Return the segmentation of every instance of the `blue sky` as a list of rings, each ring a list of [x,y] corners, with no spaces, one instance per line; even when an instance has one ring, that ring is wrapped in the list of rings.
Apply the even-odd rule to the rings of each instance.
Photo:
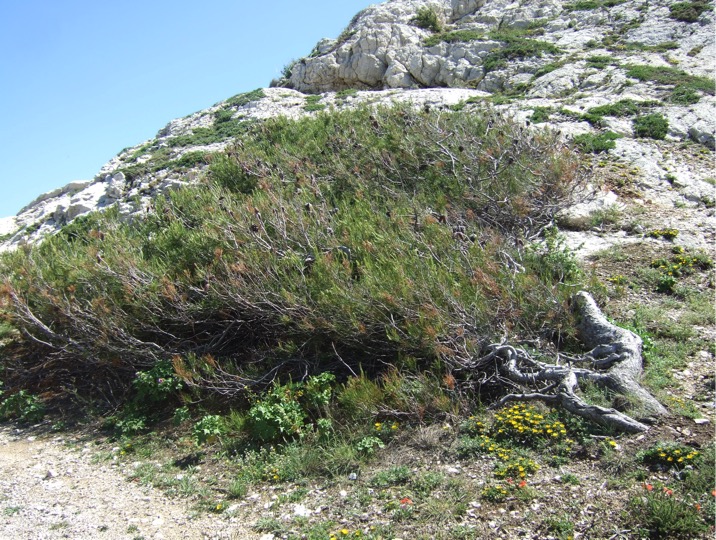
[[[321,37],[337,37],[355,13],[379,0],[274,0],[266,3],[231,0],[204,0],[200,2],[157,0],[86,1],[82,0],[0,0],[0,217],[13,215],[38,195],[77,179],[92,179],[104,163],[120,151],[154,136],[166,123],[244,91],[267,86],[290,60],[306,55]]]

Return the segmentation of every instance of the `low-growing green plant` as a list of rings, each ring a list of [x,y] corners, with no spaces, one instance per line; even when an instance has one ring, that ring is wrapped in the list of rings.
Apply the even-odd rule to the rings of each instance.
[[[578,485],[581,483],[578,477],[575,475],[571,473],[566,473],[561,476],[562,483],[573,485]]]
[[[482,498],[490,502],[502,502],[508,497],[510,492],[508,488],[500,484],[495,485],[490,485],[483,488],[480,494]]]
[[[301,382],[284,384],[275,384],[255,401],[247,413],[247,427],[253,436],[264,441],[270,441],[304,435],[310,426],[309,420],[310,416],[321,412],[322,408],[328,406],[332,393],[332,384],[336,377],[329,373],[323,373],[319,375],[309,377],[305,383]]]
[[[590,108],[583,116],[584,119],[597,126],[601,126],[603,116],[607,116],[624,117],[637,115],[644,110],[659,104],[658,102],[650,101],[636,101],[629,99],[625,99],[614,103]]]
[[[701,96],[691,87],[684,85],[677,85],[673,90],[668,98],[669,102],[681,105],[687,105],[694,104],[700,101]]]
[[[574,537],[574,521],[567,515],[561,515],[559,516],[549,517],[544,520],[543,523],[546,529],[551,533],[555,535],[558,540],[572,540]]]
[[[456,30],[458,31],[453,31],[435,34],[425,39],[424,44],[427,47],[431,47],[443,42],[449,43],[462,42],[467,42],[485,39],[485,35],[484,32],[472,30]]]
[[[237,137],[245,133],[250,122],[238,118],[236,119],[228,119],[224,121],[216,123],[211,127],[198,127],[193,129],[191,133],[183,135],[179,135],[167,139],[167,143],[171,147],[202,146],[220,142]]]
[[[540,67],[535,71],[533,75],[533,79],[536,79],[554,71],[562,67],[563,63],[561,62],[550,62]]]
[[[234,113],[235,112],[229,109],[222,108],[218,110],[214,113],[214,122],[219,123],[231,121]]]
[[[650,538],[689,539],[699,536],[708,530],[713,521],[712,516],[707,516],[701,510],[701,505],[691,500],[677,489],[661,484],[655,484],[645,483],[643,495],[632,498],[630,506],[637,522],[645,528]]]
[[[610,8],[622,4],[627,0],[577,0],[576,2],[564,4],[563,6],[566,11],[586,11],[604,8]]]
[[[703,12],[709,9],[710,2],[706,0],[692,0],[690,1],[673,3],[669,7],[670,12],[669,16],[673,19],[684,22],[692,23],[697,21]]]
[[[356,450],[363,455],[368,456],[374,455],[377,449],[380,449],[386,447],[382,440],[378,437],[372,436],[362,438],[356,442]]]
[[[682,469],[687,466],[692,466],[698,462],[701,453],[690,447],[676,443],[658,443],[648,449],[641,452],[637,455],[637,459],[651,467],[663,470],[668,469]]]
[[[2,390],[2,383],[0,380],[0,421],[15,420],[22,422],[33,423],[39,422],[43,419],[46,412],[45,406],[37,396],[31,394],[26,390],[22,389],[15,393],[9,395]]]
[[[131,376],[151,371],[158,358],[172,358],[171,368],[181,375],[151,373],[141,391],[149,396],[180,380],[195,392],[243,403],[250,388],[255,392],[253,418],[247,412],[245,425],[267,425],[265,439],[313,435],[323,413],[308,406],[305,398],[263,397],[260,392],[275,379],[277,389],[305,376],[336,369],[347,379],[363,367],[391,408],[410,420],[444,418],[459,408],[460,380],[447,387],[443,377],[455,366],[470,362],[483,343],[507,330],[514,336],[542,335],[552,324],[569,336],[573,326],[567,298],[579,279],[562,250],[540,243],[528,252],[517,246],[533,244],[560,209],[571,204],[585,178],[578,158],[549,131],[529,132],[497,113],[425,111],[402,106],[326,113],[299,120],[276,118],[249,125],[239,141],[212,161],[206,181],[157,197],[151,211],[129,222],[112,209],[72,224],[37,246],[1,255],[0,271],[7,280],[0,294],[11,324],[18,329],[22,365],[69,388],[97,389],[131,402]],[[339,415],[366,414],[366,426],[393,420],[363,406],[361,395]],[[156,409],[170,417],[180,402],[180,389]],[[150,421],[145,408],[136,408],[133,430]],[[7,384],[38,384],[34,376]],[[220,179],[219,162],[231,172]],[[37,362],[51,354],[50,368]],[[372,392],[368,384],[353,388]],[[41,344],[27,335],[42,335]]]
[[[411,22],[420,28],[422,28],[437,33],[442,31],[443,25],[440,17],[434,6],[423,6],[418,9],[417,15],[413,18]]]
[[[506,43],[503,47],[490,51],[483,61],[483,67],[487,73],[505,65],[508,61],[518,59],[532,57],[540,57],[544,54],[558,54],[562,52],[558,47],[549,42],[526,38],[524,32],[516,31],[502,31],[499,30],[490,32],[489,37],[494,40],[500,41]]]
[[[586,58],[586,60],[588,67],[599,69],[601,70],[605,68],[610,65],[618,65],[618,61],[612,56],[600,55],[593,55]]]
[[[218,415],[206,415],[199,420],[194,424],[192,432],[195,443],[199,446],[208,443],[215,442],[225,431],[224,423],[222,417]]]
[[[680,86],[691,89],[694,91],[700,91],[713,96],[716,91],[712,80],[707,77],[691,75],[679,69],[669,67],[629,64],[625,66],[627,76],[642,81],[652,81],[658,84]]]
[[[238,108],[246,105],[252,102],[257,101],[266,97],[265,92],[261,88],[248,92],[242,93],[232,97],[225,101],[225,106]]]
[[[639,116],[633,120],[633,124],[634,132],[636,137],[650,138],[658,140],[664,140],[668,132],[668,121],[663,115],[656,113],[640,116]]]
[[[574,144],[582,151],[586,153],[600,153],[605,152],[616,147],[615,141],[623,136],[610,131],[606,131],[598,134],[587,133],[575,136],[573,139]]]
[[[533,112],[529,119],[536,123],[541,123],[545,122],[549,120],[552,109],[551,107],[538,107],[533,108]]]
[[[377,472],[373,477],[370,482],[371,485],[378,488],[381,488],[406,484],[411,478],[413,473],[411,471],[407,466],[396,466],[385,470]]]

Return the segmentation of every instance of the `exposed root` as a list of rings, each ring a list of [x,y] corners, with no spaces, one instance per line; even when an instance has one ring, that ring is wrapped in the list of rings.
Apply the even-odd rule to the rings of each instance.
[[[584,342],[593,349],[580,358],[569,358],[567,365],[551,364],[536,360],[527,351],[505,344],[492,344],[487,349],[487,354],[479,360],[478,365],[484,368],[494,363],[500,376],[521,391],[506,395],[496,403],[495,408],[511,401],[542,401],[551,405],[559,406],[572,413],[596,423],[621,431],[634,433],[648,430],[648,426],[617,410],[588,404],[575,393],[580,380],[587,380],[597,385],[628,396],[637,401],[639,406],[649,414],[658,415],[668,414],[667,410],[637,382],[642,370],[641,339],[633,333],[609,323],[588,293],[580,291],[575,298],[575,304],[581,316],[580,329]],[[590,367],[578,367],[574,364],[586,365]]]

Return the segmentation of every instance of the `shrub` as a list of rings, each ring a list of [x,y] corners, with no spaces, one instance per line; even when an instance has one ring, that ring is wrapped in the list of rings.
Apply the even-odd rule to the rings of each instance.
[[[17,420],[21,422],[34,423],[41,421],[45,414],[45,407],[38,397],[31,394],[26,390],[21,390],[13,394],[7,395],[2,389],[2,384],[0,381],[0,421],[13,420]]]
[[[629,64],[625,66],[627,76],[642,81],[651,81],[665,85],[679,85],[684,88],[688,88],[694,91],[700,91],[713,96],[715,91],[713,80],[707,77],[694,76],[676,68]]]
[[[660,140],[664,140],[668,132],[668,120],[660,114],[655,113],[638,117],[633,120],[633,124],[634,132],[636,137],[650,138]]]
[[[552,110],[550,107],[534,107],[532,114],[529,119],[536,123],[542,123],[548,121]]]
[[[637,457],[640,461],[654,468],[663,470],[670,469],[682,469],[687,466],[692,466],[698,462],[701,453],[690,447],[675,443],[659,443],[654,446],[638,454]]]
[[[263,441],[284,440],[306,434],[311,415],[319,414],[322,409],[328,405],[332,394],[332,385],[336,377],[329,373],[323,373],[319,375],[309,377],[306,382],[290,383],[284,385],[274,384],[270,389],[254,402],[247,414],[248,426],[251,435]]]
[[[266,97],[266,95],[261,88],[248,92],[239,94],[225,101],[225,106],[228,107],[238,108],[246,105],[252,102],[257,101]]]
[[[204,444],[213,442],[224,433],[225,429],[222,417],[217,415],[206,415],[198,421],[195,424],[192,431],[195,443],[199,446]]]
[[[684,85],[676,85],[668,99],[672,103],[682,105],[687,105],[694,104],[700,101],[700,95],[691,87]]]
[[[540,57],[544,54],[558,54],[562,51],[551,43],[539,40],[531,39],[524,37],[524,33],[517,31],[492,31],[488,36],[492,39],[504,42],[506,46],[490,51],[484,60],[483,65],[486,72],[492,71],[505,65],[507,61],[517,59],[532,57]]]
[[[416,16],[412,20],[413,24],[419,27],[436,33],[442,31],[442,23],[437,12],[433,6],[424,6],[419,8]]]
[[[595,134],[588,133],[576,136],[573,139],[574,144],[582,151],[588,153],[602,153],[614,148],[616,145],[614,141],[622,136],[610,131],[601,133]]]
[[[577,157],[550,132],[527,132],[493,112],[476,114],[423,111],[404,106],[385,109],[366,108],[294,120],[277,118],[247,126],[239,142],[212,160],[206,181],[155,199],[153,211],[128,223],[112,209],[72,224],[37,246],[2,255],[0,271],[7,281],[1,292],[13,326],[40,339],[23,341],[23,385],[54,377],[60,384],[112,388],[116,396],[128,396],[128,382],[137,371],[146,372],[157,364],[157,355],[173,359],[173,368],[189,386],[229,399],[244,396],[248,388],[262,389],[274,379],[285,382],[325,371],[357,372],[362,368],[372,376],[390,364],[415,376],[381,380],[381,390],[413,414],[444,415],[452,408],[450,389],[436,390],[446,371],[471,360],[483,341],[501,335],[503,328],[518,336],[543,335],[546,327],[559,324],[567,335],[573,326],[566,302],[571,284],[555,280],[574,277],[556,254],[544,249],[528,253],[514,246],[532,243],[560,210],[570,204],[584,177]],[[295,434],[294,426],[313,426],[312,412],[275,396],[254,411],[255,424],[266,424],[265,432]],[[271,421],[285,412],[292,420]],[[53,363],[37,365],[50,354]]]
[[[451,43],[460,42],[467,42],[484,39],[485,35],[483,32],[470,30],[460,30],[437,34],[426,38],[424,44],[427,48],[438,44],[441,42]]]
[[[568,11],[581,11],[594,10],[596,9],[613,7],[622,4],[627,0],[578,0],[573,3],[564,4],[564,9]]]
[[[705,0],[695,0],[687,2],[678,2],[669,6],[670,14],[669,16],[673,19],[684,22],[696,22],[703,12],[709,8],[709,3]]]
[[[219,154],[212,157],[209,170],[211,179],[220,185],[235,193],[250,194],[257,187],[257,180],[250,173],[240,166],[226,154]]]
[[[593,55],[586,59],[588,67],[599,69],[601,70],[606,68],[607,66],[612,65],[618,64],[618,63],[613,56]]]
[[[631,500],[631,507],[635,517],[639,524],[647,528],[650,538],[689,539],[699,537],[709,529],[708,521],[712,521],[713,513],[709,518],[700,514],[699,507],[682,495],[677,488],[673,489],[662,484],[644,484],[644,494]]]

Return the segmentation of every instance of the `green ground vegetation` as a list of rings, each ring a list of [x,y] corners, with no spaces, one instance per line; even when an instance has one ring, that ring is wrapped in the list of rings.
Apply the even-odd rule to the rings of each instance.
[[[566,301],[572,289],[563,281],[565,263],[548,250],[509,248],[515,240],[531,243],[582,180],[576,156],[554,142],[554,134],[519,135],[519,127],[496,116],[425,113],[398,107],[376,111],[364,109],[296,121],[278,119],[252,126],[242,141],[211,161],[207,183],[180,190],[155,202],[155,212],[131,223],[120,222],[112,211],[74,223],[30,252],[20,250],[3,258],[10,323],[42,339],[39,348],[53,351],[55,370],[42,362],[42,378],[89,382],[80,375],[89,370],[129,393],[132,374],[168,359],[188,384],[208,389],[216,384],[229,385],[228,395],[242,396],[248,388],[265,386],[267,373],[297,376],[307,369],[323,371],[341,361],[352,370],[375,370],[386,364],[409,368],[447,370],[477,354],[484,339],[492,339],[501,324],[525,336],[570,324]],[[30,354],[13,365],[7,378],[28,384],[41,375]],[[515,274],[511,259],[526,270]],[[445,147],[443,133],[453,134]],[[507,160],[492,157],[506,152]]]

